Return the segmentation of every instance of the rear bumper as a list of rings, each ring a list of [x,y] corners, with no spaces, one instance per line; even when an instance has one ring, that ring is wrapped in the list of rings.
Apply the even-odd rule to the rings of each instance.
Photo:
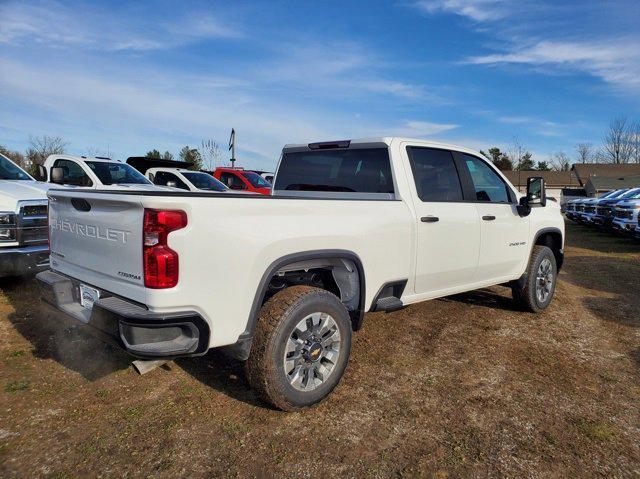
[[[49,247],[47,243],[45,245],[17,247],[0,248],[0,277],[24,275],[36,273],[49,267]]]
[[[40,286],[42,300],[76,325],[106,342],[116,345],[135,357],[146,358],[171,358],[185,356],[195,356],[205,354],[208,349],[210,329],[206,321],[197,313],[193,311],[170,313],[153,313],[141,305],[128,301],[100,289],[100,298],[94,304],[91,310],[80,305],[79,290],[79,281],[47,269],[36,276]]]

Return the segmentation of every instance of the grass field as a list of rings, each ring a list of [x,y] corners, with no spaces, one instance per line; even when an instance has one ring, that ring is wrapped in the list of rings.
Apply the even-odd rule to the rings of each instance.
[[[316,408],[291,414],[274,411],[258,401],[247,385],[241,364],[216,354],[173,362],[142,377],[133,371],[125,354],[72,330],[65,330],[39,309],[35,282],[2,281],[0,302],[0,477],[179,477],[389,477],[416,476],[453,477],[484,476],[531,477],[640,477],[640,243],[604,235],[569,223],[565,265],[552,307],[539,316],[514,310],[507,289],[499,287],[414,305],[393,314],[367,314],[363,330],[355,334],[351,360],[344,379],[329,399]]]

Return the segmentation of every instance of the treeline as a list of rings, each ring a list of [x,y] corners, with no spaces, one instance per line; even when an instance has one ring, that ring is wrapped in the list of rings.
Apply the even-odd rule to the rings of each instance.
[[[632,121],[625,117],[618,117],[611,121],[600,145],[596,146],[590,143],[580,143],[576,145],[572,157],[562,151],[550,155],[546,160],[535,161],[532,154],[528,151],[515,139],[507,151],[502,151],[497,146],[480,152],[502,170],[509,170],[568,171],[573,163],[606,163],[615,164],[640,163],[640,120]]]
[[[42,165],[49,155],[66,153],[69,143],[60,137],[43,135],[39,137],[29,137],[29,146],[24,153],[9,149],[0,144],[0,153],[32,174],[37,170],[37,165]],[[222,166],[222,155],[218,143],[213,140],[203,140],[199,148],[193,148],[187,145],[177,152],[177,159],[191,163],[194,170],[212,170],[218,166]],[[156,149],[152,149],[145,154],[146,157],[170,160],[175,158],[171,152],[167,151],[163,153]],[[109,152],[102,152],[95,148],[87,148],[85,156],[99,156],[110,157]]]

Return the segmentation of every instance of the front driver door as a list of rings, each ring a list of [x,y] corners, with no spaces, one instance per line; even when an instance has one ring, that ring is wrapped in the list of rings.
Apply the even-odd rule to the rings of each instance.
[[[451,151],[442,149],[408,146],[407,151],[411,170],[413,174],[414,198],[417,228],[417,254],[415,280],[415,292],[420,295],[446,290],[458,289],[472,282],[478,261],[480,238],[480,228],[475,203],[465,201],[457,166]]]
[[[499,174],[484,160],[478,157],[464,153],[456,153],[463,163],[470,178],[475,196],[477,212],[480,223],[481,239],[480,255],[476,275],[476,281],[493,280],[503,280],[519,276],[524,269],[528,255],[529,217],[519,217],[516,207],[517,203],[516,196]]]

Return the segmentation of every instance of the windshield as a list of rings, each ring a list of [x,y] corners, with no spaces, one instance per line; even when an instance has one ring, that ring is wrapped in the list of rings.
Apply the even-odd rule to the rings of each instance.
[[[127,164],[115,162],[84,161],[104,185],[121,184],[151,184],[142,174]]]
[[[205,173],[197,172],[182,172],[182,175],[188,180],[197,188],[202,190],[217,191],[225,191],[229,189],[221,182],[214,178],[210,175]]]
[[[0,156],[0,180],[31,180],[33,179],[11,161],[3,156]]]
[[[606,198],[611,199],[613,199],[621,196],[629,190],[624,189],[620,189],[622,190],[616,190],[606,195]]]
[[[640,198],[640,189],[635,189],[630,193],[633,193],[629,196],[625,195],[625,198],[628,199],[636,199]]]
[[[640,188],[635,188],[628,191],[623,195],[619,198],[625,199],[634,198],[636,197],[636,195],[640,194]]]
[[[252,186],[258,188],[271,188],[271,184],[261,176],[253,172],[242,172],[243,176],[247,179]]]

